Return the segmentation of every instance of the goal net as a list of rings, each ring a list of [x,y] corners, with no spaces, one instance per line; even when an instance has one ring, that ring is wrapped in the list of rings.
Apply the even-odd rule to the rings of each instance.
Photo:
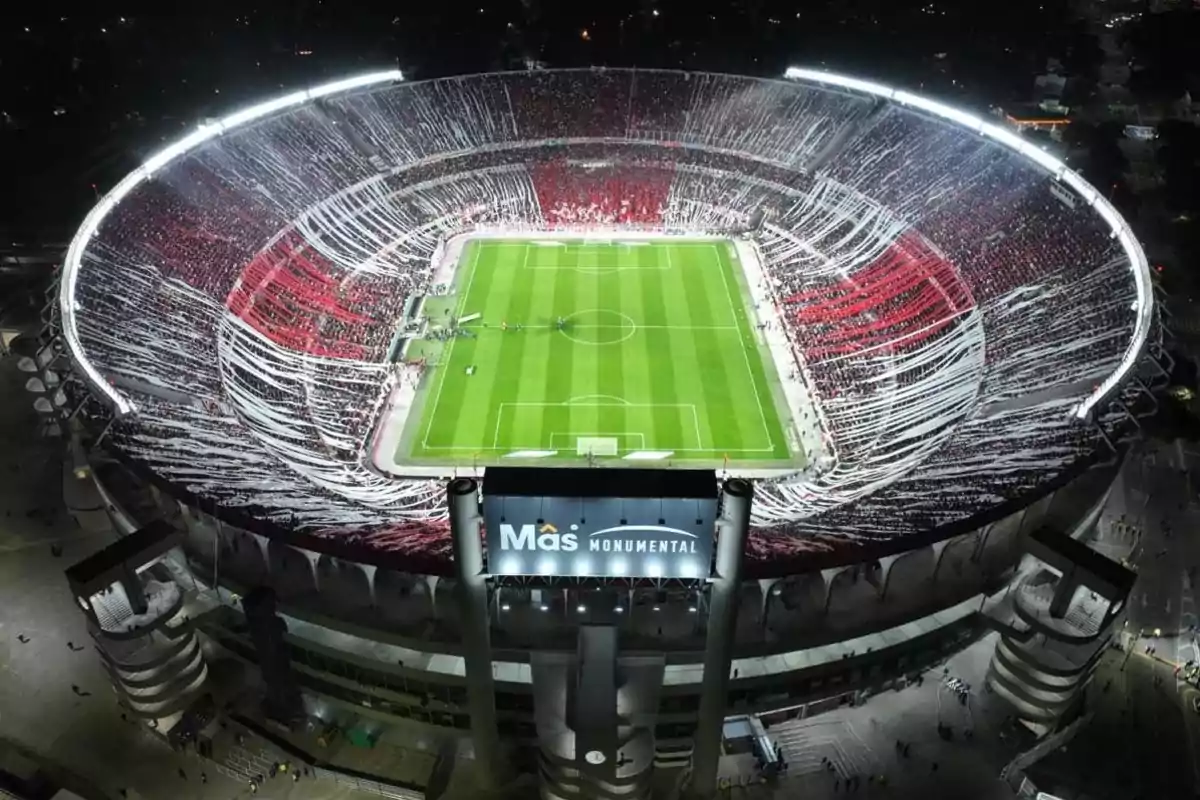
[[[589,454],[597,456],[614,456],[618,454],[618,438],[612,437],[577,437],[577,455],[584,456]]]

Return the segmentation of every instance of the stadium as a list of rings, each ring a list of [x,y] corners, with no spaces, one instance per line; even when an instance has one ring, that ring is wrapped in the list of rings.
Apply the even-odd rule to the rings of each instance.
[[[745,713],[804,717],[937,659],[973,635],[968,606],[1005,585],[1019,556],[1021,535],[1042,525],[1084,526],[1105,494],[1147,353],[1158,347],[1150,269],[1131,231],[1101,193],[1055,158],[1004,128],[899,88],[797,67],[782,80],[653,70],[597,69],[484,74],[411,82],[397,72],[364,75],[282,96],[206,123],[151,157],[98,202],[73,240],[62,272],[56,323],[72,367],[98,486],[129,530],[163,518],[186,532],[182,556],[196,580],[239,594],[270,585],[286,621],[308,714],[351,713],[376,689],[332,689],[333,650],[364,652],[353,670],[427,699],[374,717],[439,733],[470,728],[482,761],[481,724],[533,751],[551,797],[590,788],[604,796],[642,796],[655,770],[687,763],[703,708],[700,670],[715,588],[702,558],[636,572],[616,556],[500,563],[480,552],[482,634],[466,617],[464,551],[450,524],[455,484],[502,474],[668,484],[700,472],[753,489],[736,589],[735,673],[722,706]],[[626,763],[602,766],[546,731],[541,694],[568,680],[553,658],[573,651],[603,605],[611,657],[644,692],[621,700],[659,717],[622,733]],[[203,632],[236,655],[258,662],[233,621],[215,614]],[[495,661],[486,715],[467,660]],[[566,538],[539,516],[536,533],[565,550]]]

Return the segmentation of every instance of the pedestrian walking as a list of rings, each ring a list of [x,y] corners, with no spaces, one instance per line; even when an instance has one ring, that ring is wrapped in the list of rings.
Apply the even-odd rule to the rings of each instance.
[[[185,771],[181,766],[177,771],[179,776],[182,780],[186,780],[187,776]]]

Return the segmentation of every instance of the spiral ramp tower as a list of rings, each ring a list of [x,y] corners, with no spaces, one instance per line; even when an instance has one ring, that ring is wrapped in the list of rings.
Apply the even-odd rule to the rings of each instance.
[[[121,706],[165,735],[202,693],[207,677],[207,666],[194,622],[185,611],[185,594],[175,582],[151,569],[156,559],[177,545],[182,536],[166,523],[155,523],[138,530],[69,568],[65,573],[78,604],[88,618],[88,629]]]
[[[580,628],[576,654],[534,653],[531,665],[535,680],[535,717],[540,745],[538,757],[542,799],[549,800],[582,797],[635,799],[650,797],[655,760],[654,725],[665,658],[618,658],[617,629],[612,625],[587,625]]]
[[[1049,733],[1070,722],[1079,711],[1087,687],[1122,612],[1136,575],[1069,536],[1047,529],[1032,532],[1027,542],[1026,567],[1013,582],[1005,600],[987,615],[1000,634],[986,680],[990,689],[1013,705],[1016,717],[1037,733]]]

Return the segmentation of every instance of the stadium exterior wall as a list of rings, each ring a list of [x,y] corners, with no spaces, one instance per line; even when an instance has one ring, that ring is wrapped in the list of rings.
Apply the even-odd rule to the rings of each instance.
[[[808,716],[896,685],[948,656],[984,631],[978,612],[989,598],[1000,594],[1011,577],[1025,534],[1043,525],[1087,528],[1106,498],[1116,465],[1090,471],[1014,513],[976,530],[879,559],[846,559],[839,567],[744,583],[735,667],[740,673],[730,686],[729,712]],[[452,582],[435,575],[400,573],[375,565],[349,562],[240,530],[144,485],[148,498],[119,500],[129,492],[107,484],[104,492],[118,530],[129,530],[145,522],[131,517],[128,506],[163,515],[189,531],[183,550],[172,556],[193,574],[197,592],[216,583],[224,607],[204,618],[203,631],[229,653],[253,665],[258,660],[245,630],[236,596],[264,583],[276,588],[289,630],[287,640],[301,685],[307,694],[342,710],[433,736],[460,736],[468,729],[464,682],[454,629]],[[616,599],[630,608],[622,653],[656,652],[665,654],[667,667],[655,735],[661,755],[689,740],[697,712],[704,612],[694,592],[684,587],[627,589],[628,594],[596,593],[596,587],[548,588],[537,602],[554,603],[552,611],[542,612],[530,594],[493,589],[493,636],[501,730],[514,741],[533,743],[532,694],[527,663],[533,648],[568,650],[578,622],[570,614],[577,603]],[[556,620],[555,625],[522,629],[524,620]],[[112,471],[95,470],[98,483]],[[804,657],[788,657],[799,646]]]

